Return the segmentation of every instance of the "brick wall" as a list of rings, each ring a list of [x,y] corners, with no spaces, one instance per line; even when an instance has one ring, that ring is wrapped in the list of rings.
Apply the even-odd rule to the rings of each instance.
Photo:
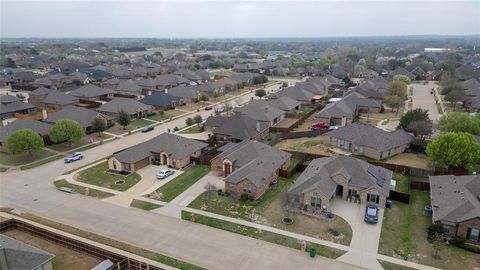
[[[480,217],[477,217],[477,218],[469,220],[459,224],[458,226],[457,235],[462,237],[465,238],[466,238],[468,228],[480,229]],[[478,245],[480,245],[480,241],[475,241],[467,240],[467,242]]]

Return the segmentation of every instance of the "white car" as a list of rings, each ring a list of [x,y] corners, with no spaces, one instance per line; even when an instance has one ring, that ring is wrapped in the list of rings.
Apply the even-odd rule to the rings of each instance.
[[[164,179],[169,176],[173,174],[174,174],[175,171],[171,169],[164,169],[162,170],[156,174],[157,179]]]
[[[218,113],[224,112],[225,110],[226,109],[222,106],[219,106],[215,108],[215,112]]]
[[[83,159],[83,154],[80,152],[75,152],[69,155],[65,158],[64,157],[64,162],[66,163],[70,163],[75,161]]]

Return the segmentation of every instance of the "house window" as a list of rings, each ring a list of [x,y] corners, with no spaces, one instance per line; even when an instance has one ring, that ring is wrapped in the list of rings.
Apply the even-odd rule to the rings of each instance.
[[[161,161],[160,153],[154,153],[154,161],[159,162]]]
[[[124,163],[124,167],[126,171],[130,171],[130,167],[131,167],[129,163]]]
[[[381,196],[374,194],[367,194],[367,201],[370,202],[379,203],[379,197]]]
[[[469,240],[476,241],[480,241],[480,230],[478,229],[472,228],[468,228],[467,231],[466,239]]]
[[[114,161],[112,162],[114,170],[117,170],[117,167],[116,160],[112,160]]]
[[[321,207],[321,201],[320,197],[311,197],[310,203],[311,201],[311,206],[316,207]]]
[[[243,191],[245,193],[251,193],[251,188],[244,188]]]

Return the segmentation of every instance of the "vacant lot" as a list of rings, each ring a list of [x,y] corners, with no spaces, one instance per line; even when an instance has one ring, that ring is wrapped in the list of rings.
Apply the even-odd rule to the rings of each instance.
[[[192,202],[189,207],[195,208],[228,216],[239,218],[250,221],[314,237],[347,245],[351,242],[352,230],[346,221],[339,217],[332,221],[328,221],[312,217],[297,213],[288,213],[285,207],[287,202],[286,190],[293,184],[293,180],[280,178],[277,187],[269,189],[261,198],[260,201],[246,202],[236,199],[220,196],[215,192],[210,193],[206,192],[201,195]],[[289,215],[294,218],[295,222],[291,225],[287,225],[283,224],[281,219]]]
[[[382,161],[382,162],[395,164],[408,166],[417,168],[428,169],[432,169],[433,165],[425,154],[409,153],[401,153]]]
[[[107,172],[108,168],[108,163],[106,161],[101,163],[80,172],[77,176],[77,180],[83,182],[90,184],[121,191],[124,191],[130,188],[140,181],[141,179],[140,175],[135,172],[132,173],[127,176],[125,176],[109,173]],[[118,180],[124,180],[125,183],[118,185],[114,183]]]
[[[280,141],[279,143],[274,146],[277,148],[287,150],[291,150],[311,153],[323,155],[335,155],[335,153],[330,150],[331,146],[324,144],[323,140],[324,136],[316,136],[318,137],[306,138],[288,139]]]
[[[54,270],[61,270],[65,269],[78,270],[88,270],[92,268],[102,261],[97,258],[72,250],[35,236],[21,231],[15,230],[11,230],[3,233],[4,234],[15,239],[48,252],[55,255],[52,261],[53,267]]]
[[[428,192],[416,191],[411,191],[410,204],[405,204],[398,202],[394,202],[392,208],[385,210],[379,246],[379,253],[399,258],[407,257],[408,260],[444,269],[474,269],[480,265],[480,255],[452,246],[440,245],[438,252],[438,258],[435,258],[435,252],[434,245],[427,241],[427,229],[431,223],[431,217],[423,215],[424,206],[430,205],[430,198]]]
[[[42,149],[40,153],[32,155],[24,154],[14,155],[3,152],[0,152],[0,164],[7,165],[16,166],[25,164],[33,162],[43,158],[49,157],[54,155],[56,154]]]

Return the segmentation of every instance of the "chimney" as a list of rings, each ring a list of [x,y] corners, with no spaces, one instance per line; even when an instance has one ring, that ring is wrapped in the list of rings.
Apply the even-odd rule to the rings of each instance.
[[[45,120],[46,120],[48,115],[46,109],[42,109],[42,119]]]
[[[258,132],[262,131],[260,129],[260,123],[258,120],[256,123],[256,131]]]

